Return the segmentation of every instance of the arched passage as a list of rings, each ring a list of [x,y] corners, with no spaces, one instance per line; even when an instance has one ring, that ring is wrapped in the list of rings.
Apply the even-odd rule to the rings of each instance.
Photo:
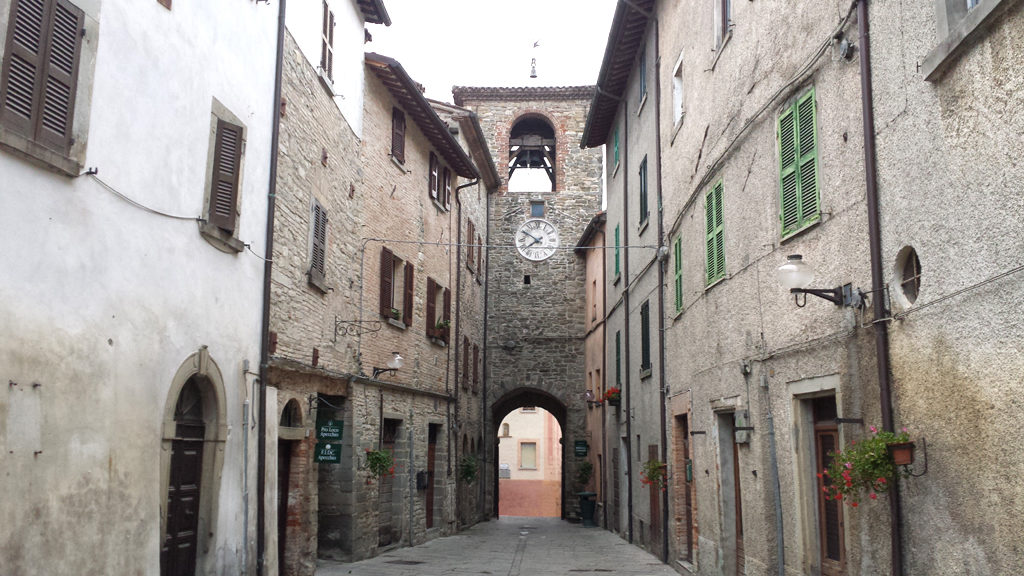
[[[564,518],[566,514],[565,480],[566,454],[562,447],[562,442],[565,436],[567,416],[566,406],[557,398],[546,391],[534,388],[517,388],[499,399],[492,405],[492,416],[493,460],[493,515],[500,516],[501,486],[503,474],[501,468],[501,442],[516,442],[511,450],[505,451],[510,455],[508,465],[528,472],[534,468],[542,472],[540,463],[550,455],[549,450],[557,450],[557,476],[558,515]],[[523,417],[520,422],[534,422],[541,428],[524,436],[514,429],[514,421],[507,429],[512,433],[503,438],[506,428],[502,424],[506,417],[516,413]],[[544,444],[543,439],[544,416],[546,412],[557,424],[557,431],[550,426],[548,432],[558,434],[553,443]],[[543,473],[535,475],[537,490],[543,481]]]

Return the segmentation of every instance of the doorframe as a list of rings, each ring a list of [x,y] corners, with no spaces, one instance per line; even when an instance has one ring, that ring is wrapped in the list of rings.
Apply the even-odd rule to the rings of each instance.
[[[188,380],[195,377],[201,393],[205,428],[199,508],[196,559],[197,570],[208,573],[208,553],[212,547],[212,540],[216,538],[217,510],[219,505],[220,481],[222,473],[228,426],[225,392],[221,371],[210,355],[206,346],[202,346],[181,364],[172,380],[164,405],[160,456],[161,490],[159,494],[161,527],[160,536],[161,547],[166,536],[167,526],[167,494],[169,486],[172,444],[176,434],[175,410],[180,392]]]

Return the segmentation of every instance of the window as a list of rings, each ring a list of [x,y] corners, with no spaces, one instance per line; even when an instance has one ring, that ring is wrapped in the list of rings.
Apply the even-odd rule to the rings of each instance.
[[[817,177],[817,154],[815,120],[814,90],[812,89],[802,96],[782,113],[778,121],[778,137],[780,160],[780,214],[782,237],[786,237],[810,224],[820,219],[820,207]]]
[[[534,218],[543,218],[545,214],[545,205],[544,201],[530,201],[530,216]]]
[[[673,100],[673,121],[676,125],[683,119],[684,113],[684,102],[683,98],[684,94],[682,56],[681,54],[675,67],[672,80]]]
[[[532,413],[536,412],[536,407],[534,406],[525,406],[521,408],[521,411],[525,413]]]
[[[462,388],[468,390],[470,386],[469,377],[470,347],[470,343],[468,337],[464,336],[463,345],[463,350],[462,383]]]
[[[621,373],[622,372],[621,368],[622,364],[621,359],[621,331],[616,331],[615,336],[615,379],[616,387],[621,388],[622,384]]]
[[[473,369],[472,390],[473,394],[477,394],[479,390],[479,346],[474,344],[473,347]]]
[[[310,265],[308,273],[309,282],[315,286],[323,292],[327,292],[325,276],[326,236],[328,220],[327,212],[318,201],[314,199],[312,208],[311,219]]]
[[[618,166],[620,157],[619,148],[619,129],[617,126],[614,132],[613,145],[613,155],[614,159],[613,166],[616,167]]]
[[[449,342],[451,310],[451,294],[450,289],[443,287],[432,278],[428,276],[427,281],[426,312],[426,333],[427,337],[439,340],[447,345]]]
[[[467,227],[466,244],[467,252],[466,267],[472,272],[474,269],[474,245],[473,243],[475,235],[475,226],[471,220],[467,220]]]
[[[902,260],[900,285],[904,296],[910,304],[915,303],[919,295],[921,280],[921,266],[919,258],[913,247],[905,247],[899,255],[898,260]]]
[[[452,173],[449,167],[445,166],[442,171],[441,188],[440,192],[443,197],[443,201],[442,202],[446,210],[450,210],[452,193]]]
[[[392,134],[391,155],[399,163],[404,164],[405,160],[405,116],[403,112],[397,108],[393,108],[392,119]]]
[[[673,243],[674,275],[674,300],[676,312],[681,312],[683,308],[683,299],[682,266],[682,259],[681,236],[677,236]]]
[[[0,88],[0,142],[50,164],[69,174],[77,175],[79,171],[75,162],[69,162],[78,135],[84,144],[85,134],[75,135],[73,128],[78,82],[79,65],[82,57],[85,16],[81,10],[66,0],[20,0],[13,2],[8,22]]]
[[[482,264],[483,244],[482,237],[477,233],[476,239],[477,247],[476,245],[477,268],[476,280],[478,284],[482,284],[483,269]]]
[[[400,321],[407,327],[412,325],[414,280],[413,271],[414,267],[411,262],[404,262],[393,254],[388,248],[384,247],[381,252],[380,267],[380,292],[379,296],[380,314],[384,317]],[[397,306],[401,302],[401,307]]]
[[[706,194],[705,200],[707,249],[706,254],[706,285],[709,286],[725,276],[723,221],[723,183],[719,180]]]
[[[522,442],[520,445],[520,469],[537,469],[537,444],[534,442]]]
[[[939,42],[927,55],[921,63],[920,70],[928,82],[937,81],[948,67],[957,60],[959,55],[968,51],[970,46],[985,36],[990,26],[1006,18],[1006,13],[1013,5],[1013,0],[934,0],[936,4],[937,27]]]
[[[440,201],[439,196],[439,162],[437,157],[434,152],[429,152],[429,173],[428,186],[430,198],[436,201]]]
[[[508,423],[503,423],[502,426],[502,436],[505,437],[509,437],[510,435],[510,424]]]
[[[715,44],[716,50],[723,46],[728,37],[731,27],[732,14],[731,11],[731,0],[712,0],[715,4]]]
[[[639,197],[640,227],[642,227],[647,223],[649,215],[648,196],[647,173],[647,157],[645,156],[641,162],[639,170]]]
[[[614,276],[617,280],[620,275],[620,226],[616,225],[614,232]]]
[[[640,368],[642,377],[650,375],[652,367],[651,359],[650,332],[650,310],[649,301],[644,301],[640,308],[641,328],[641,364]]]
[[[320,66],[322,74],[326,75],[329,80],[333,81],[333,36],[335,24],[334,19],[334,14],[329,8],[326,0],[323,0],[322,46]]]
[[[596,321],[597,317],[597,284],[596,279],[592,280],[590,293],[591,309],[592,310],[591,319],[592,321]]]

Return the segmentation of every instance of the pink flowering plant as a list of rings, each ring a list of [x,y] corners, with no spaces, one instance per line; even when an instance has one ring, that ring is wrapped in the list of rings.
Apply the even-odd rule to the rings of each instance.
[[[823,482],[823,490],[827,500],[845,501],[853,507],[857,507],[863,494],[867,493],[871,500],[877,499],[879,493],[887,492],[898,476],[907,476],[909,472],[899,469],[894,463],[887,445],[908,442],[910,438],[906,427],[897,433],[878,430],[875,426],[870,426],[871,436],[859,442],[854,441],[845,449],[831,454],[832,460],[828,467],[817,475]]]
[[[394,466],[393,455],[391,451],[383,450],[373,450],[365,448],[366,455],[367,467],[372,475],[376,477],[390,476],[394,476]]]
[[[666,463],[656,459],[650,459],[643,464],[641,468],[640,475],[642,484],[662,491],[666,490],[668,484],[667,469]]]

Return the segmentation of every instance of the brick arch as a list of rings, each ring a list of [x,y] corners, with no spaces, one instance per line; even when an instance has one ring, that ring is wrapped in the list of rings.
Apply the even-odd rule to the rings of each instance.
[[[500,167],[502,176],[501,181],[500,194],[508,193],[508,184],[507,167],[511,159],[508,143],[511,133],[512,127],[522,120],[533,118],[542,119],[551,126],[554,132],[556,142],[555,185],[553,193],[557,193],[565,190],[565,161],[568,157],[569,150],[565,130],[565,122],[559,120],[548,111],[537,108],[519,108],[512,110],[510,121],[506,124],[498,127],[498,132],[495,136],[497,145],[500,146],[497,158],[501,159]]]

